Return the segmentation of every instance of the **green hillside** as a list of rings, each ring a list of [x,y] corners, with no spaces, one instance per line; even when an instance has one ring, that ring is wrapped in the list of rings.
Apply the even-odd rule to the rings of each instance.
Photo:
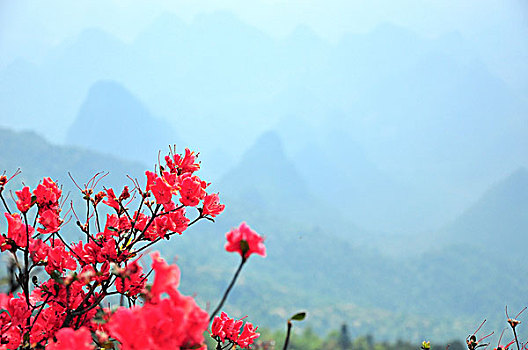
[[[223,250],[225,232],[245,219],[257,232],[266,236],[268,258],[251,257],[226,305],[226,310],[238,317],[247,315],[258,324],[272,328],[283,327],[286,318],[300,309],[310,312],[306,324],[322,334],[347,322],[353,335],[375,334],[376,339],[406,339],[417,341],[427,338],[442,341],[454,338],[462,339],[482,318],[489,318],[490,326],[503,321],[502,309],[507,303],[513,310],[525,305],[528,288],[524,282],[528,276],[527,266],[512,264],[507,258],[508,251],[499,251],[494,255],[484,254],[478,249],[468,249],[467,245],[456,245],[420,253],[408,258],[390,258],[381,251],[355,243],[354,236],[369,234],[352,226],[342,228],[342,232],[335,232],[336,224],[347,225],[337,217],[332,226],[312,214],[318,211],[328,213],[328,208],[306,193],[287,157],[281,154],[281,149],[272,135],[268,140],[258,142],[236,170],[228,173],[229,179],[213,186],[227,206],[215,224],[202,221],[180,236],[174,237],[160,247],[166,258],[176,257],[182,271],[182,289],[189,294],[195,294],[204,307],[214,307],[236,267],[239,257]],[[65,185],[65,189],[73,187],[66,174],[68,170],[83,183],[96,171],[107,170],[112,173],[104,181],[106,186],[125,183],[125,174],[142,177],[144,166],[78,149],[51,145],[33,133],[17,133],[2,129],[0,167],[10,172],[21,166],[24,176],[17,179],[33,186],[39,177],[50,175]],[[259,193],[260,201],[252,201],[251,193],[236,192],[247,188],[242,185],[266,180],[270,181],[266,190]],[[308,207],[306,203],[298,203],[295,199],[311,201],[310,215],[289,215],[288,206]],[[252,162],[257,167],[252,175],[243,171],[245,162]],[[278,199],[291,201],[282,206],[269,206]]]

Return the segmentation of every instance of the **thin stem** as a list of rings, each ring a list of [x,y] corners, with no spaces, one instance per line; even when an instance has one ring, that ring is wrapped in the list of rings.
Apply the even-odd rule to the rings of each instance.
[[[283,348],[283,350],[286,350],[288,346],[290,336],[292,325],[292,324],[291,320],[288,320],[287,325],[287,332]]]
[[[87,211],[86,209],[86,229],[87,241],[85,242],[89,243],[90,235],[89,233],[90,229],[90,225],[89,221],[90,217],[89,213],[90,211],[90,200],[88,197],[86,200]]]
[[[224,294],[219,304],[211,314],[209,320],[210,323],[214,317],[222,307],[226,300],[229,293],[234,285],[243,266],[247,260],[243,258],[242,257],[241,262],[236,271],[228,287],[224,293]]]
[[[142,207],[145,201],[145,197],[142,197],[142,199],[136,212],[134,216],[134,220],[131,223],[131,225],[130,232],[134,232],[134,230],[137,220],[138,220],[141,213]]]
[[[27,305],[29,310],[31,307],[30,299],[29,281],[30,277],[29,268],[29,251],[30,239],[29,226],[27,218],[27,215],[24,211],[23,215],[26,228],[26,246],[24,250],[24,275],[22,279],[24,286],[24,293]],[[31,314],[27,317],[26,324],[29,329],[30,328],[31,322]],[[30,333],[28,330],[28,343],[30,343]]]
[[[515,327],[512,327],[516,343],[517,347],[518,350],[520,350],[520,346],[518,340],[518,338],[516,332]]]
[[[78,258],[81,263],[85,264],[84,260],[76,253],[62,237],[61,235],[57,233],[57,236],[62,242],[69,250],[72,253]]]
[[[33,321],[29,330],[30,333],[31,331],[31,330],[34,326],[36,322],[42,311],[48,302],[51,296],[51,294],[48,294],[46,298],[42,304],[39,308],[39,310],[35,317],[34,317]]]
[[[12,214],[8,206],[2,193],[3,192],[3,188],[1,191],[0,189],[0,197],[6,210],[9,214]]]
[[[101,232],[101,228],[99,218],[98,209],[97,211],[97,207],[94,203],[93,205],[96,221],[97,229],[100,233]]]

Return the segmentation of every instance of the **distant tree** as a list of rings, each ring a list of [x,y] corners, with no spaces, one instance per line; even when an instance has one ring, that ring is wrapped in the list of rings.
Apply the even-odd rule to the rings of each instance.
[[[352,345],[350,338],[347,325],[345,322],[341,327],[341,329],[338,340],[338,348],[342,350],[346,350],[351,349],[351,343]]]

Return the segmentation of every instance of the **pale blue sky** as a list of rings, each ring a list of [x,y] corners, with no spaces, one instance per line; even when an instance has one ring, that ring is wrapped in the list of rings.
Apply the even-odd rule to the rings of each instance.
[[[522,62],[528,62],[528,3],[524,0],[474,0],[470,1],[450,0],[334,0],[330,1],[312,0],[221,0],[183,0],[172,1],[168,0],[134,1],[128,0],[82,1],[60,0],[39,1],[21,0],[0,0],[0,69],[19,57],[38,63],[51,47],[58,45],[63,41],[76,36],[82,30],[89,27],[99,27],[125,41],[131,41],[141,31],[163,13],[170,12],[189,22],[200,13],[216,11],[229,11],[248,23],[273,36],[285,36],[300,24],[308,25],[320,36],[330,41],[337,41],[347,33],[367,32],[381,23],[388,22],[411,29],[423,36],[439,36],[446,33],[459,32],[467,39],[474,42],[481,52],[482,59],[491,69],[514,87],[524,89],[527,84],[523,78],[528,69]]]
[[[32,45],[52,45],[74,35],[85,27],[99,26],[125,40],[129,40],[162,13],[170,11],[190,22],[196,14],[224,9],[232,12],[246,21],[273,35],[281,36],[287,34],[300,24],[305,24],[311,27],[320,35],[331,40],[336,40],[347,32],[365,32],[383,22],[390,22],[413,29],[425,35],[436,36],[446,32],[459,31],[469,37],[502,28],[513,30],[528,29],[528,4],[522,0],[475,0],[471,1],[449,0],[376,0],[372,1],[358,0],[335,0],[331,1],[309,0],[272,0],[174,1],[162,0],[140,1],[109,0],[103,1],[76,1],[64,0],[34,1],[20,0],[14,1],[0,0],[0,37],[2,48],[24,50],[19,46]]]

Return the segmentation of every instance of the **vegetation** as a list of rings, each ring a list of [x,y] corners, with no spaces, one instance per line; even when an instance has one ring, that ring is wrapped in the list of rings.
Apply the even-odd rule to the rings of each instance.
[[[392,342],[382,341],[377,340],[371,335],[361,336],[353,338],[348,334],[347,325],[343,324],[341,329],[331,331],[324,337],[320,337],[311,327],[307,327],[293,335],[288,349],[295,350],[416,350],[420,348],[418,344],[400,340]],[[255,345],[254,349],[281,349],[282,342],[286,333],[282,330],[273,331],[268,329],[259,329],[261,336]],[[468,348],[460,341],[453,341],[446,344],[433,344],[430,349],[437,350],[445,350],[448,344],[450,350],[464,350]]]

